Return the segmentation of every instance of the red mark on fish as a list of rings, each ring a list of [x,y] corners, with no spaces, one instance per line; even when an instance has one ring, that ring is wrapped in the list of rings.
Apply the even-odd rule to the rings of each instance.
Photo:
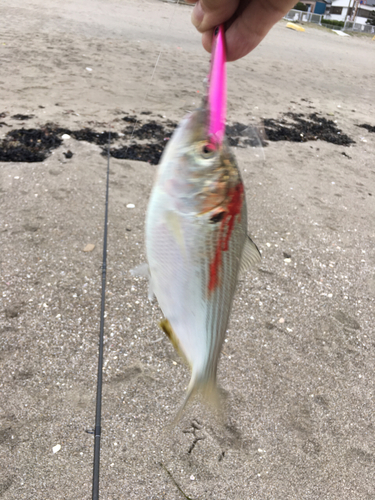
[[[210,278],[208,286],[209,292],[212,292],[219,284],[219,272],[222,262],[222,252],[228,250],[230,238],[233,231],[236,216],[240,215],[243,201],[244,185],[241,183],[235,187],[230,189],[228,194],[229,200],[226,213],[222,221],[221,220],[220,232],[214,258],[210,265]]]

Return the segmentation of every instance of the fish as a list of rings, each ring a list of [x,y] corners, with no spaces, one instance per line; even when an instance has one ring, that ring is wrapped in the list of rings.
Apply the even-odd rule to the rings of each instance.
[[[247,207],[244,187],[238,166],[225,137],[226,103],[225,36],[223,26],[215,28],[210,72],[208,80],[208,94],[204,99],[201,107],[184,118],[169,141],[161,158],[147,208],[145,235],[149,282],[149,299],[154,294],[164,315],[160,325],[181,357],[191,368],[191,378],[179,416],[193,394],[201,393],[204,399],[218,407],[219,403],[217,384],[217,367],[227,328],[239,274],[260,261],[260,252],[247,233]]]

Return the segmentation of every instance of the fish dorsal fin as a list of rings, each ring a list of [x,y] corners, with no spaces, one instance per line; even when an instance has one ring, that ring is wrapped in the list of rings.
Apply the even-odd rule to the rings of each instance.
[[[188,366],[189,364],[184,353],[183,352],[180,347],[180,342],[171,325],[168,319],[164,318],[160,321],[159,325],[161,329],[162,329],[169,339],[177,352],[180,356],[186,363]]]
[[[240,273],[247,271],[251,267],[259,263],[261,259],[261,255],[258,248],[252,240],[247,236],[243,250],[242,255],[240,267]]]

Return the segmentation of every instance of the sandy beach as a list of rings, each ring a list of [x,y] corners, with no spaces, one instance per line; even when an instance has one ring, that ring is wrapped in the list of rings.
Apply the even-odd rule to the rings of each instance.
[[[190,373],[158,326],[162,314],[156,303],[147,301],[147,281],[130,276],[129,270],[144,261],[144,216],[156,169],[151,162],[111,157],[100,499],[195,500],[362,500],[375,498],[375,403],[374,399],[375,325],[375,130],[375,41],[365,36],[338,37],[334,32],[305,24],[305,33],[289,30],[282,20],[250,55],[228,66],[228,123],[252,124],[295,119],[332,121],[336,136],[344,135],[354,141],[347,146],[320,139],[301,142],[267,140],[264,148],[233,146],[246,187],[250,233],[263,254],[261,265],[240,278],[217,376],[226,407],[222,423],[196,399],[175,428],[168,427],[183,399]],[[121,148],[129,128],[153,122],[168,127],[200,104],[210,61],[190,20],[191,7],[157,0],[49,0],[15,0],[0,7],[0,151],[9,141],[9,135],[23,129],[72,131],[63,138],[61,131],[42,162],[0,161],[1,304],[0,309],[0,498],[6,500],[74,500],[91,498],[94,437],[86,431],[94,428],[99,325],[106,163],[99,134],[109,130],[118,135],[114,147]],[[92,141],[75,139],[74,131],[94,130]],[[88,244],[96,245],[92,251],[83,251]]]

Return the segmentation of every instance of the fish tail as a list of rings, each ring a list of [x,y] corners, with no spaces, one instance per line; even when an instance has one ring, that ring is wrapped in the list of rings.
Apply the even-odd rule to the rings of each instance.
[[[191,383],[193,382],[193,377],[190,382],[186,393],[185,398],[176,415],[174,419],[173,423],[176,424],[179,422],[188,403],[192,396],[197,393],[198,388],[197,387],[195,383]]]
[[[204,402],[208,404],[212,410],[216,412],[221,413],[221,400],[216,381],[216,374],[214,374],[207,379],[201,380],[199,378],[196,374],[193,373],[183,402],[177,413],[177,414],[174,420],[174,424],[178,423],[181,418],[184,411],[188,403],[192,397],[199,392]]]
[[[217,385],[216,378],[216,374],[205,382],[201,387],[201,393],[203,399],[214,411],[221,410],[221,400]]]

